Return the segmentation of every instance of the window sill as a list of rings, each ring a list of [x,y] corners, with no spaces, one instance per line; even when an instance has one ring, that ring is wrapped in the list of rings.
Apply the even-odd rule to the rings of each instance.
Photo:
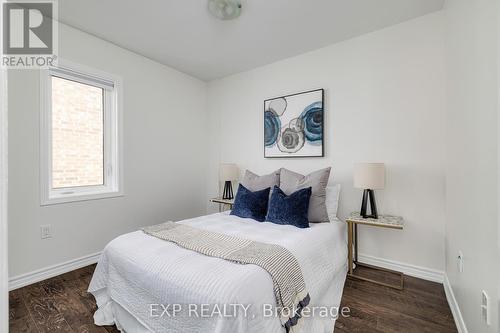
[[[46,198],[42,198],[40,206],[44,206],[53,205],[74,202],[97,200],[110,198],[114,198],[123,197],[124,195],[123,191],[116,191],[114,192],[98,193],[80,194],[64,195],[66,196],[61,195],[59,196]]]

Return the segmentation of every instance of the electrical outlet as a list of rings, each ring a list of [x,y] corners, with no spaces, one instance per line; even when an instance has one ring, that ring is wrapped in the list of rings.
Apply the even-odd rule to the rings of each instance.
[[[41,225],[40,228],[41,235],[41,239],[45,239],[50,238],[52,237],[51,226],[52,225]]]
[[[481,295],[481,311],[482,317],[486,324],[489,325],[490,325],[489,305],[489,297],[486,292],[487,291],[482,290]]]
[[[462,273],[464,270],[464,257],[462,251],[460,251],[458,252],[457,263],[457,267],[459,272]]]

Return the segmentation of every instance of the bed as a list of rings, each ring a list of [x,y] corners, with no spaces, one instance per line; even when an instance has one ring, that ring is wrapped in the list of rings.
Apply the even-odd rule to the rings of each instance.
[[[218,258],[206,256],[180,247],[172,243],[148,235],[140,230],[117,237],[107,245],[102,254],[88,290],[95,296],[98,307],[93,319],[97,325],[115,325],[121,330],[127,332],[151,332],[270,333],[285,332],[278,318],[262,310],[269,304],[275,304],[272,279],[268,273],[259,266],[238,264]],[[339,307],[347,269],[347,259],[346,232],[344,223],[336,219],[326,223],[311,224],[311,228],[301,229],[287,225],[278,225],[230,215],[226,212],[203,216],[177,222],[206,230],[231,235],[256,241],[281,245],[290,251],[298,259],[311,300],[309,307],[321,309]],[[301,319],[296,332],[313,333],[332,333],[336,319],[331,316],[312,315]],[[228,305],[228,310],[214,312],[217,305]],[[208,306],[208,313],[216,315],[203,316],[203,306]],[[244,311],[242,307],[235,310],[238,304],[248,308]]]

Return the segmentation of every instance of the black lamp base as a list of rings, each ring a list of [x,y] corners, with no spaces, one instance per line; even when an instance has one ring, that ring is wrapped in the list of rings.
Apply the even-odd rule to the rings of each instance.
[[[232,186],[231,181],[225,181],[223,194],[222,199],[230,200],[234,198]]]
[[[370,189],[365,189],[363,193],[363,197],[362,202],[360,214],[363,218],[371,218],[378,219],[378,215],[377,210],[374,193],[374,191]],[[371,209],[371,215],[367,215],[368,196],[369,198]]]

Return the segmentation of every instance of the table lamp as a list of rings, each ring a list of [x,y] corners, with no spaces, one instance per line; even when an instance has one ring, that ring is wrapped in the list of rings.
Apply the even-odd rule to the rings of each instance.
[[[219,180],[224,182],[224,187],[222,199],[230,200],[234,198],[232,186],[232,181],[238,180],[239,176],[239,170],[237,164],[225,163],[221,163],[219,170]]]
[[[378,219],[378,215],[376,205],[374,193],[374,189],[383,189],[385,184],[385,167],[383,163],[360,163],[355,165],[354,172],[354,187],[359,188],[364,190],[363,195],[360,214],[363,218],[371,218]],[[367,210],[368,198],[369,198],[371,209],[371,214],[367,215]]]

